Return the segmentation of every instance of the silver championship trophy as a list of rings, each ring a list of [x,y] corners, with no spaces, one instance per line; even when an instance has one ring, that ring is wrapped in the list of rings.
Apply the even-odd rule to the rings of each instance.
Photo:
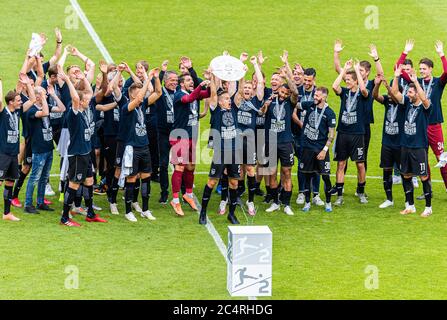
[[[238,59],[234,57],[224,53],[223,55],[215,57],[211,62],[210,65],[213,74],[218,78],[222,80],[229,81],[237,81],[241,79],[245,75],[246,71],[242,62]]]

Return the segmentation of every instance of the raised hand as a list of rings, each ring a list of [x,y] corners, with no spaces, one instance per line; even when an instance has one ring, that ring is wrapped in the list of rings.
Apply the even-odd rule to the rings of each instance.
[[[127,64],[123,63],[122,63],[118,65],[117,68],[118,71],[121,72],[125,71],[126,69]]]
[[[212,73],[210,68],[209,68],[205,70],[204,71],[203,75],[206,80],[211,80],[212,76]]]
[[[129,66],[126,62],[122,61],[124,62],[120,62],[122,63],[120,64],[124,66],[123,72],[124,71],[130,74],[131,72],[131,70]],[[137,70],[140,65],[140,69],[144,69],[144,68],[140,63],[137,67]],[[142,72],[145,72],[145,70],[142,70]]]
[[[370,56],[375,60],[379,59],[378,58],[378,54],[376,46],[374,44],[370,44],[369,46],[370,52],[368,53],[369,55]]]
[[[70,54],[72,46],[69,44],[68,45],[64,47],[64,52],[66,55]]]
[[[255,57],[257,56],[252,56],[250,59],[250,63],[254,64],[253,65],[257,64],[257,60],[259,60]]]
[[[344,48],[344,46],[342,46],[342,40],[336,39],[338,40],[335,40],[334,48],[334,52],[338,52],[337,53],[341,52]]]
[[[206,80],[202,81],[199,85],[199,86],[204,87],[208,87],[210,85],[210,81],[209,80]]]
[[[280,56],[281,61],[285,64],[289,63],[288,62],[288,51],[286,50],[284,50],[282,56]]]
[[[185,67],[189,69],[190,68],[192,67],[192,60],[191,62],[190,58],[184,56],[182,57],[181,58],[181,62]]]
[[[56,27],[54,31],[55,31],[56,41],[58,42],[62,42],[62,35],[60,29]]]
[[[438,54],[440,57],[444,56],[443,44],[442,41],[438,40],[437,40],[435,44],[435,49]]]
[[[408,39],[407,41],[406,39],[405,49],[404,47],[404,52],[407,54],[413,50],[415,41],[413,40],[415,39]]]
[[[258,62],[261,66],[265,61],[265,59],[266,61],[268,57],[264,57],[262,51],[263,50],[260,50],[257,56]]]
[[[383,78],[384,80],[383,75],[379,74],[377,74],[374,79],[374,84],[376,85],[380,84],[383,80]]]
[[[30,83],[30,80],[28,76],[24,73],[20,73],[19,75],[19,79],[20,83],[23,83],[21,84],[26,85]]]
[[[347,70],[351,69],[353,66],[353,60],[351,59],[347,61],[346,62],[344,66],[344,69]]]
[[[168,60],[164,60],[162,63],[161,68],[162,71],[166,72],[168,67]]]
[[[155,68],[151,70],[150,70],[149,74],[149,78],[155,77],[157,78],[159,77],[160,69],[161,68],[156,67],[158,68]]]
[[[279,70],[280,76],[284,79],[288,78],[287,77],[286,67],[285,69],[285,67],[281,67]]]
[[[395,68],[394,76],[396,77],[396,78],[400,76],[402,72],[403,66],[401,63],[400,65]]]
[[[417,78],[416,74],[413,70],[412,72],[409,72],[408,74],[410,78],[410,79],[413,83],[418,81]]]
[[[247,61],[248,59],[248,53],[244,52],[242,53],[241,53],[240,57],[240,61],[243,62]]]
[[[105,74],[107,73],[108,66],[106,62],[104,60],[100,60],[99,64],[99,68],[102,73]]]
[[[76,47],[72,46],[70,48],[70,54],[73,56],[77,56],[79,55],[79,51]]]
[[[46,35],[44,33],[40,33],[40,36],[42,45],[43,47],[46,43],[48,39]]]

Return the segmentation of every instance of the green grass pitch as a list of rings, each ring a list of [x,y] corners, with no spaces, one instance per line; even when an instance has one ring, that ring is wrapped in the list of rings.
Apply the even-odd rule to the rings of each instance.
[[[333,69],[333,41],[338,38],[344,40],[343,60],[353,57],[367,60],[368,44],[376,44],[388,79],[407,38],[415,38],[416,46],[410,57],[415,61],[426,55],[435,61],[435,75],[441,74],[441,63],[434,50],[434,41],[439,39],[447,43],[447,30],[443,22],[447,12],[447,2],[440,0],[415,0],[403,2],[385,1],[284,1],[156,1],[80,0],[79,3],[115,61],[126,61],[132,66],[138,59],[147,59],[153,67],[168,59],[175,70],[179,56],[189,55],[197,71],[203,70],[212,58],[226,50],[238,57],[242,50],[254,55],[260,48],[268,58],[263,69],[268,75],[281,63],[279,57],[283,49],[288,49],[291,61],[317,69],[317,84],[330,87],[336,75]],[[150,206],[157,218],[156,222],[143,221],[133,224],[123,218],[123,202],[120,202],[121,215],[111,217],[105,210],[101,214],[111,221],[105,225],[87,225],[75,230],[58,226],[59,212],[27,216],[14,207],[13,212],[23,220],[19,223],[0,222],[0,296],[6,299],[230,299],[226,289],[226,263],[206,229],[198,225],[197,215],[188,209],[183,219],[175,217],[170,207],[158,205],[159,185],[153,184]],[[417,215],[402,217],[399,213],[403,203],[402,186],[394,186],[395,208],[380,210],[377,206],[385,199],[381,179],[367,179],[368,205],[360,205],[354,196],[356,179],[347,178],[344,207],[326,215],[320,207],[305,215],[293,202],[295,216],[289,217],[281,212],[270,214],[264,213],[265,205],[259,203],[259,211],[253,223],[257,225],[268,225],[273,233],[273,299],[447,299],[447,216],[445,208],[447,196],[441,183],[434,183],[433,216],[425,220]],[[62,30],[65,44],[71,43],[96,62],[103,58],[80,21],[77,29],[67,29],[64,24],[71,13],[68,0],[43,1],[3,0],[0,15],[0,75],[4,82],[4,91],[13,87],[32,32],[44,32],[50,37],[44,52],[49,57],[54,47],[53,28],[59,26]],[[379,165],[383,112],[382,107],[375,102],[375,123],[372,128],[368,176],[381,176]],[[215,216],[219,198],[214,192],[208,213],[223,240],[227,242],[227,225],[225,217]],[[69,290],[64,287],[67,265],[79,268],[79,290]],[[365,26],[367,4],[378,6],[379,14],[379,29],[368,30]],[[375,290],[365,289],[366,269],[371,264],[379,269],[379,287]],[[196,175],[196,195],[200,198],[207,175]],[[339,99],[331,91],[329,103],[338,114]],[[95,204],[107,209],[106,197],[95,197]],[[206,172],[210,166],[201,163],[197,171]],[[58,157],[54,158],[53,173],[58,173]],[[433,179],[440,180],[439,170],[433,170]],[[416,206],[420,212],[425,204],[418,202]],[[239,210],[240,222],[247,222]],[[207,126],[209,120],[203,119],[202,128]],[[354,174],[354,166],[350,165],[349,174]],[[57,180],[53,179],[53,188],[57,189]],[[434,165],[435,161],[432,155],[429,162]],[[447,104],[444,98],[444,115]],[[296,186],[292,199],[296,198]]]

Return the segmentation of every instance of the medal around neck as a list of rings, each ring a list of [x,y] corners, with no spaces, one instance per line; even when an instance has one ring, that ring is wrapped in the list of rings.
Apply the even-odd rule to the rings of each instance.
[[[229,81],[235,81],[239,80],[244,77],[246,72],[244,69],[244,64],[238,59],[234,57],[227,55],[223,55],[214,58],[210,64],[213,74],[217,77],[222,80]]]

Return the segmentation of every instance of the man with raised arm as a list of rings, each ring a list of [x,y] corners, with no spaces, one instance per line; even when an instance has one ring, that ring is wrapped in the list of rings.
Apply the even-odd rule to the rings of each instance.
[[[439,77],[434,77],[432,73],[434,65],[433,61],[427,58],[424,58],[419,61],[419,68],[420,76],[418,80],[428,99],[431,101],[433,110],[430,114],[429,124],[427,128],[428,143],[438,161],[440,156],[444,151],[444,141],[442,129],[442,123],[444,122],[441,102],[444,89],[447,82],[447,60],[444,53],[443,44],[440,40],[435,43],[435,49],[441,60],[443,68],[443,74]],[[447,167],[441,167],[440,172],[447,190]],[[412,82],[408,73],[403,69],[401,75],[407,82]],[[403,56],[406,58],[406,52],[404,51],[401,56],[400,62]],[[428,168],[428,173],[430,176],[430,168]]]
[[[11,202],[13,198],[13,191],[14,181],[19,178],[19,174],[18,158],[20,141],[19,124],[22,101],[20,94],[15,91],[9,91],[5,97],[3,95],[3,86],[0,78],[0,182],[6,181],[3,194],[4,202],[4,210],[2,220],[17,221],[21,220],[11,213]],[[23,73],[22,78],[26,83],[31,91],[28,77]],[[34,93],[27,102],[29,108],[34,102]],[[4,98],[6,105],[2,102]]]
[[[402,70],[401,66],[396,70],[391,93],[394,99],[400,103],[400,107],[404,109],[405,113],[405,117],[404,128],[401,139],[401,157],[400,170],[403,177],[403,183],[406,201],[406,208],[399,213],[405,215],[415,213],[416,209],[414,203],[414,187],[411,179],[414,176],[420,176],[422,182],[426,205],[420,217],[429,217],[432,213],[431,201],[432,195],[432,190],[430,178],[428,174],[428,137],[427,128],[430,122],[430,116],[433,111],[433,106],[431,102],[427,97],[416,76],[414,73],[408,75],[409,79],[412,81],[405,96],[400,93],[398,89],[398,77]]]
[[[230,94],[224,90],[217,91],[216,78],[213,76],[210,83],[211,96],[209,100],[210,108],[214,111],[211,124],[213,139],[213,148],[214,152],[208,180],[204,188],[202,199],[202,206],[199,219],[199,223],[203,225],[207,223],[207,207],[214,187],[225,171],[228,178],[230,204],[229,213],[227,219],[233,224],[240,224],[235,215],[235,211],[237,204],[237,191],[241,168],[237,158],[240,157],[238,148],[243,147],[237,145],[238,125],[237,117],[238,109],[235,104],[232,104]]]
[[[178,216],[184,216],[179,199],[179,194],[183,177],[187,193],[183,195],[183,199],[188,203],[193,210],[197,211],[199,207],[195,204],[193,192],[195,163],[195,149],[198,137],[199,117],[199,101],[210,96],[210,92],[207,88],[209,84],[208,80],[203,81],[194,90],[194,85],[193,78],[189,75],[181,75],[179,79],[180,90],[177,90],[174,95],[174,117],[173,130],[170,135],[171,153],[171,161],[174,166],[174,172],[172,176],[171,186],[172,186],[173,199],[170,204]]]
[[[369,92],[365,85],[363,78],[360,72],[360,67],[359,63],[353,64],[353,60],[348,60],[339,75],[334,82],[332,86],[335,93],[340,97],[341,103],[337,129],[337,133],[334,160],[338,162],[336,176],[336,186],[338,197],[334,204],[338,206],[343,205],[343,191],[345,172],[345,168],[348,158],[356,162],[358,179],[357,192],[361,203],[367,203],[365,192],[366,179],[365,168],[365,119],[368,109]],[[344,79],[346,83],[346,87],[341,87],[341,83]],[[355,70],[351,70],[353,66]]]
[[[294,215],[290,205],[290,200],[292,192],[291,169],[294,163],[293,137],[292,136],[291,126],[293,109],[297,102],[298,96],[298,91],[292,79],[293,75],[288,64],[288,52],[285,50],[281,58],[286,67],[281,70],[281,78],[277,81],[280,83],[285,80],[288,84],[281,84],[277,90],[277,94],[272,94],[264,104],[261,111],[266,114],[265,128],[268,140],[266,142],[266,154],[276,149],[277,158],[273,162],[265,164],[270,171],[270,189],[273,202],[266,212],[273,212],[280,209],[278,194],[277,167],[278,159],[281,164],[281,175],[284,194],[282,198],[284,207],[284,212],[288,215]],[[270,135],[276,136],[276,141],[270,141]],[[265,156],[269,157],[269,153]]]
[[[400,168],[401,139],[405,113],[403,109],[399,107],[399,102],[394,101],[390,92],[391,88],[390,87],[382,75],[378,74],[375,79],[375,85],[372,93],[375,100],[384,106],[384,117],[382,137],[382,141],[380,166],[383,170],[383,184],[386,196],[386,200],[378,207],[383,209],[394,205],[394,202],[392,192],[393,183],[392,174],[394,167]],[[380,85],[383,83],[387,89],[389,95],[380,95],[379,92]]]
[[[67,112],[66,121],[70,136],[70,143],[67,150],[69,164],[68,175],[69,184],[65,192],[63,212],[60,222],[63,225],[70,227],[78,227],[81,225],[70,218],[69,213],[71,206],[75,199],[77,191],[82,183],[83,187],[83,194],[87,208],[86,222],[108,222],[94,213],[93,206],[93,166],[90,154],[91,150],[91,139],[94,129],[94,109],[92,104],[90,103],[93,96],[93,89],[88,90],[90,84],[83,73],[78,74],[77,78],[83,85],[87,92],[77,91],[67,75],[59,67],[59,76],[67,85],[71,96],[72,106]]]
[[[149,142],[146,128],[145,117],[146,109],[156,101],[161,95],[161,86],[159,78],[159,69],[150,70],[149,77],[145,71],[142,79],[144,79],[143,84],[139,83],[134,83],[130,86],[128,91],[129,99],[124,96],[116,85],[114,88],[114,97],[120,108],[122,117],[120,126],[127,128],[122,141],[126,150],[128,146],[132,147],[132,170],[126,178],[125,197],[126,214],[125,215],[126,219],[132,222],[136,222],[137,220],[132,211],[132,205],[134,197],[134,188],[138,175],[141,179],[141,184],[142,208],[141,217],[151,220],[156,220],[149,208],[151,165],[151,160],[149,148]],[[148,91],[149,85],[153,77],[155,80],[155,91],[145,98]],[[118,72],[122,70],[122,66],[118,66]]]

